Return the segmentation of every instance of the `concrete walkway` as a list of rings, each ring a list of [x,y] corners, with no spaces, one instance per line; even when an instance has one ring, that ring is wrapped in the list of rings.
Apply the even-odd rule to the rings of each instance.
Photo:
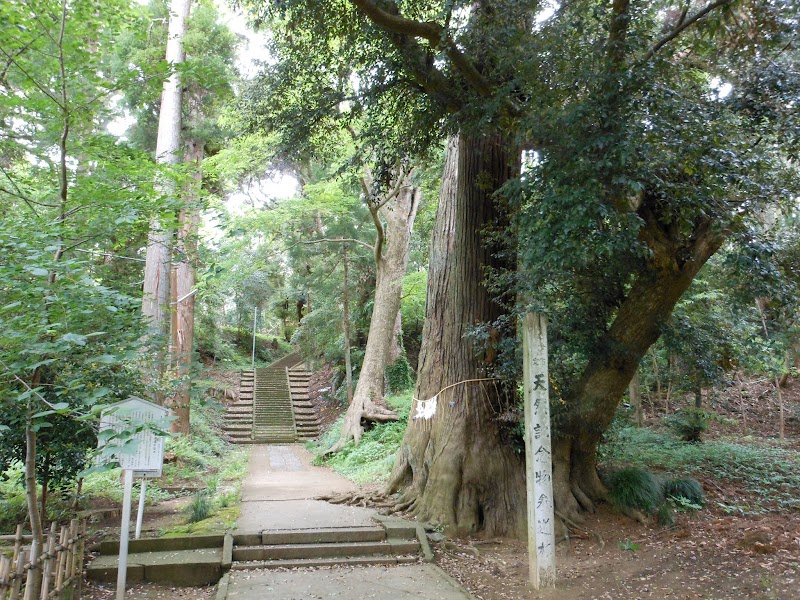
[[[253,533],[269,529],[298,529],[346,527],[374,525],[375,510],[335,505],[312,499],[318,495],[353,491],[357,488],[352,482],[328,469],[311,465],[312,456],[302,445],[253,445],[248,476],[243,485],[240,517],[237,523],[238,532]],[[436,566],[429,564],[412,564],[393,566],[336,567],[283,571],[258,570],[252,571],[233,571],[221,584],[219,597],[234,600],[260,600],[267,598],[287,600],[363,598],[382,600],[421,598],[436,600],[466,600],[472,597]]]

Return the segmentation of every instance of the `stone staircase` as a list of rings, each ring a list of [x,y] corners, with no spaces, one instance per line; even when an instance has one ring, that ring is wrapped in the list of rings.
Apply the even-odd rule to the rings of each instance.
[[[301,365],[288,369],[288,375],[297,435],[300,440],[309,440],[317,437],[320,432],[320,424],[318,416],[310,400],[309,389],[310,372]]]
[[[268,367],[255,370],[255,384],[254,388],[252,438],[257,443],[294,443],[297,439],[287,368]]]
[[[337,565],[381,565],[410,563],[419,561],[421,548],[415,524],[406,522],[390,523],[385,522],[377,526],[344,527],[285,530],[269,530],[256,534],[235,534],[231,569],[237,570],[289,568]]]
[[[223,431],[228,440],[237,444],[247,444],[254,443],[252,432],[253,428],[253,405],[254,383],[254,371],[250,370],[241,372],[237,401],[227,405],[224,420]]]
[[[241,373],[237,400],[226,407],[223,430],[228,440],[238,444],[267,443],[290,443],[312,439],[320,434],[320,425],[318,417],[309,395],[310,372],[305,368],[297,354],[291,354],[266,368],[245,371]]]

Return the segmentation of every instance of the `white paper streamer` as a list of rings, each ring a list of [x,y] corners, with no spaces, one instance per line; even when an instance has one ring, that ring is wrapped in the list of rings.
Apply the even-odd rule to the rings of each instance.
[[[437,408],[437,400],[438,396],[435,396],[427,400],[422,401],[418,400],[416,404],[416,411],[413,419],[422,419],[429,420],[435,415]]]

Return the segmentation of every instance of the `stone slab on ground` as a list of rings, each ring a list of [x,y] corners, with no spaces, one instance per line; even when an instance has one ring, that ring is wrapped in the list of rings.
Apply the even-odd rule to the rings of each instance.
[[[252,447],[248,475],[243,485],[237,531],[253,533],[269,529],[302,529],[328,527],[334,524],[339,527],[370,526],[375,524],[372,519],[375,511],[355,507],[332,505],[326,502],[312,500],[317,495],[346,493],[358,489],[353,483],[329,469],[310,465],[313,455],[300,444],[283,445],[256,445]]]
[[[289,444],[285,445],[252,445],[248,475],[242,487],[242,501],[244,505],[250,501],[306,499],[325,494],[335,494],[356,491],[357,485],[329,469],[311,465],[313,455],[300,444]]]
[[[198,586],[216,583],[222,575],[222,566],[223,551],[221,547],[186,550],[134,553],[128,555],[127,582],[132,583],[145,582],[183,586]],[[118,569],[118,555],[108,555],[96,558],[87,568],[87,577],[94,581],[110,583],[116,581]]]
[[[266,598],[280,598],[286,600],[329,599],[346,600],[362,598],[373,600],[406,600],[410,599],[441,600],[468,600],[473,598],[437,567],[426,564],[419,564],[399,567],[340,567],[286,571],[231,571],[227,587],[227,600],[262,600]]]
[[[323,501],[311,500],[286,500],[282,501],[257,501],[243,502],[237,525],[237,532],[253,533],[270,530],[325,528],[333,526],[344,528],[374,526],[373,516],[377,513],[373,510],[341,505],[334,505]]]

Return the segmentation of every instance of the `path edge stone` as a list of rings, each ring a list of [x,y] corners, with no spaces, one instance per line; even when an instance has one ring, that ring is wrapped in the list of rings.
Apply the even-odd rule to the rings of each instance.
[[[226,572],[220,579],[218,583],[216,596],[214,600],[226,600],[228,595],[228,589],[230,577],[230,572]]]

